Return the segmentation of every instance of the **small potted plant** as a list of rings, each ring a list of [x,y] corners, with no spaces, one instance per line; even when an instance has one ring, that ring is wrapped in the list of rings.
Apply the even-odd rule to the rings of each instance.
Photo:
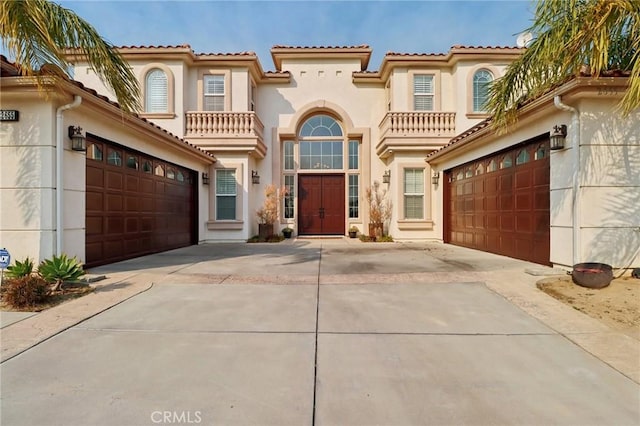
[[[282,230],[283,235],[285,239],[287,239],[291,238],[293,231],[293,229],[287,226],[287,227]]]
[[[355,225],[352,225],[349,229],[348,233],[350,238],[356,238],[359,230],[358,229]]]

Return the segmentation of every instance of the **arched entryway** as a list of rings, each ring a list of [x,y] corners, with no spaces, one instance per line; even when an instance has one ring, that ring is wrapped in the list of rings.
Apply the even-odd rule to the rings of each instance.
[[[284,202],[284,220],[295,219],[298,235],[345,235],[349,221],[360,217],[359,201],[360,197],[360,163],[361,139],[347,137],[342,125],[334,115],[326,111],[317,111],[302,120],[293,139],[282,141],[282,166],[283,182],[289,193]]]

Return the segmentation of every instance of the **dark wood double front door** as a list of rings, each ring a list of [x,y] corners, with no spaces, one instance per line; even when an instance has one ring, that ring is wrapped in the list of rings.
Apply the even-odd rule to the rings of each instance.
[[[299,175],[298,188],[299,235],[345,235],[345,175],[330,175]]]

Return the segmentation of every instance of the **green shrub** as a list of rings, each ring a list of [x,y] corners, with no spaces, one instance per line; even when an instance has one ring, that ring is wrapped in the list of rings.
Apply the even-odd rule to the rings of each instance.
[[[52,291],[61,290],[64,281],[76,281],[85,274],[82,265],[75,257],[69,259],[65,253],[59,256],[54,256],[50,259],[46,259],[42,261],[38,268],[39,274],[47,281],[55,284]]]
[[[33,307],[40,303],[44,302],[48,298],[49,290],[49,283],[37,275],[33,274],[7,280],[3,286],[3,301],[14,308],[24,308]]]
[[[19,278],[30,275],[33,271],[33,261],[27,257],[23,262],[16,260],[14,264],[9,266],[6,271],[6,278]]]

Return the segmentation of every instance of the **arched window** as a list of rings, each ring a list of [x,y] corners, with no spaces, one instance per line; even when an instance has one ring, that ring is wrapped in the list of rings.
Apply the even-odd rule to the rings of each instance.
[[[487,69],[481,69],[476,72],[473,77],[473,112],[486,112],[486,104],[488,100],[489,90],[490,83],[493,81],[493,76]]]
[[[308,119],[301,127],[299,135],[302,137],[324,137],[329,136],[338,137],[342,136],[342,131],[340,126],[335,119],[327,115],[317,115]]]
[[[145,112],[152,113],[164,113],[168,112],[168,84],[167,77],[164,71],[156,68],[148,72],[145,79]]]
[[[311,117],[304,122],[299,131],[300,163],[300,169],[331,169],[338,170],[344,168],[343,159],[343,133],[340,125],[336,120],[329,116],[320,114]]]

